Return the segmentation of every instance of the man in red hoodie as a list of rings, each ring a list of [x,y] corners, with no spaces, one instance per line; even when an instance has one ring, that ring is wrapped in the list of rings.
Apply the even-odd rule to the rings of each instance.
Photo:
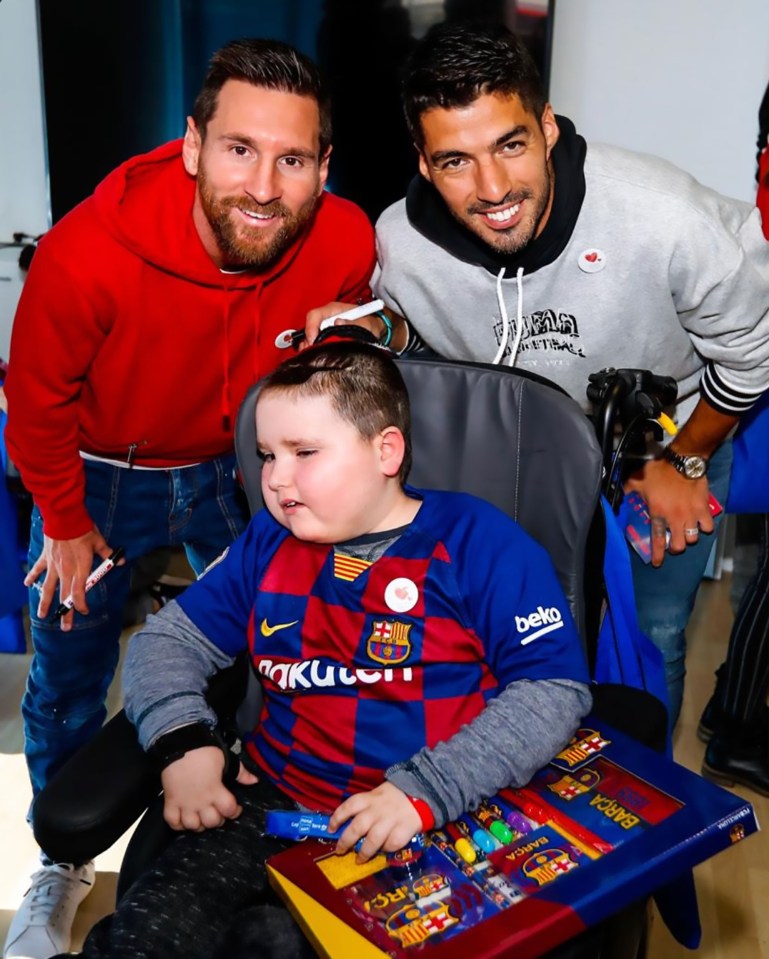
[[[292,48],[275,41],[243,40],[229,43],[214,56],[183,138],[125,162],[44,237],[29,271],[14,324],[9,375],[7,446],[35,502],[30,549],[31,626],[34,654],[23,704],[26,755],[34,794],[105,719],[104,699],[118,660],[118,643],[132,562],[159,546],[183,544],[195,572],[201,572],[246,525],[234,480],[233,420],[246,389],[287,355],[292,333],[318,305],[367,297],[375,258],[373,230],[355,205],[324,192],[330,152],[330,109],[315,66]],[[73,913],[93,882],[93,864],[56,864],[45,859],[6,939],[5,957],[47,957],[67,949]],[[120,547],[126,560],[85,594],[87,575]],[[57,606],[70,596],[74,610],[56,619]]]

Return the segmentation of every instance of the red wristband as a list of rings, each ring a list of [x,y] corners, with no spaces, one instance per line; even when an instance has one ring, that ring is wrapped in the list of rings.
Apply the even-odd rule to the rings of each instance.
[[[435,816],[430,806],[425,800],[411,796],[407,797],[419,815],[421,822],[423,832],[432,829],[435,824]]]

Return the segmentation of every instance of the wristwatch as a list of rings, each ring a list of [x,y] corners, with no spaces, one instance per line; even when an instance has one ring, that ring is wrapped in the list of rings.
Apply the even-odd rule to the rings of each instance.
[[[708,460],[699,455],[686,455],[677,453],[669,447],[665,447],[661,455],[663,459],[669,463],[682,475],[688,479],[695,480],[704,477],[707,472]]]

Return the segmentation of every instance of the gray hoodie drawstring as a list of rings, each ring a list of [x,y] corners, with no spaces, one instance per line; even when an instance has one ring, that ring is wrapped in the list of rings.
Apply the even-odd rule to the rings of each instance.
[[[510,321],[503,296],[502,283],[505,271],[504,266],[498,274],[496,282],[497,299],[503,326],[500,344],[492,363],[497,366],[501,361],[510,336]],[[523,325],[523,297],[522,286],[523,268],[519,267],[516,274],[517,288],[517,315],[514,330],[514,334],[511,352],[508,362],[509,367],[514,366],[522,337]]]

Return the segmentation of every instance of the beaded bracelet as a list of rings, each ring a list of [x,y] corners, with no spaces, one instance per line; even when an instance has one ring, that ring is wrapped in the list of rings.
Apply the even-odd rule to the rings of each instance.
[[[380,337],[379,341],[380,345],[387,347],[389,346],[392,340],[393,332],[393,326],[390,319],[382,309],[374,314],[381,318],[385,326],[384,338]]]
[[[417,812],[420,818],[422,827],[422,831],[427,831],[433,828],[435,824],[435,816],[430,806],[425,800],[411,796],[407,797]]]

